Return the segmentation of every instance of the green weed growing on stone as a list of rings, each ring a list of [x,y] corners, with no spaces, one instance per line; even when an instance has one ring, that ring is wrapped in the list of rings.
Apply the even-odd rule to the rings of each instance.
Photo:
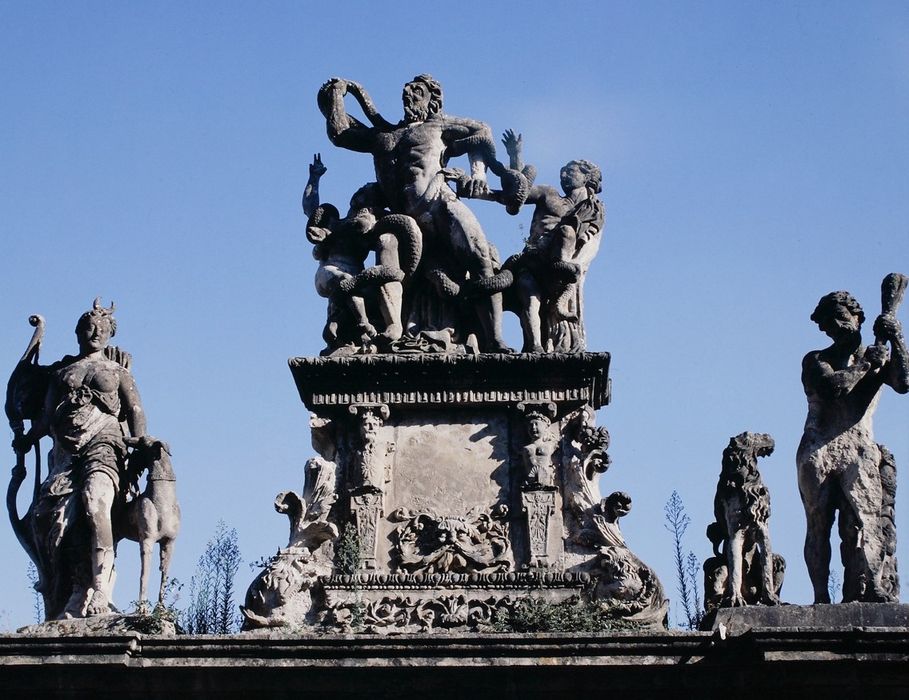
[[[545,632],[602,632],[639,629],[639,625],[613,616],[608,607],[574,597],[563,602],[553,603],[540,598],[528,598],[518,601],[513,608],[496,618],[492,629],[498,632],[515,632],[522,633]]]
[[[336,562],[340,573],[346,575],[355,575],[359,569],[362,550],[360,538],[356,528],[352,523],[347,523],[335,547]]]

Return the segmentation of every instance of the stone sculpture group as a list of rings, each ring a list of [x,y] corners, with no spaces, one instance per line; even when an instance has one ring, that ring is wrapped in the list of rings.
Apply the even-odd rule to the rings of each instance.
[[[243,610],[247,628],[305,623],[349,628],[355,618],[375,632],[484,628],[534,594],[553,604],[580,598],[607,608],[614,617],[646,624],[663,625],[668,603],[657,577],[627,546],[617,524],[632,504],[626,493],[600,498],[595,479],[609,467],[607,431],[594,425],[594,410],[609,401],[608,354],[587,352],[582,313],[584,276],[600,244],[604,222],[600,168],[585,160],[571,161],[560,172],[562,191],[535,183],[536,169],[522,162],[522,137],[509,129],[503,137],[509,165],[499,162],[491,129],[484,123],[443,113],[441,84],[421,74],[403,87],[403,120],[393,124],[380,115],[362,85],[338,77],[323,84],[317,100],[333,145],[372,155],[377,179],[355,191],[346,215],[320,200],[319,185],[327,170],[319,153],[313,159],[303,199],[307,239],[315,245],[317,292],[328,300],[323,357],[290,360],[303,403],[311,410],[317,470],[307,470],[306,497],[294,496],[290,540],[251,586]],[[471,198],[497,202],[516,215],[526,203],[534,208],[525,248],[502,262],[467,203]],[[524,337],[523,353],[513,355],[500,334],[504,308],[518,313]],[[294,518],[331,524],[331,537],[322,525],[301,542]],[[345,97],[357,100],[368,125],[349,114]],[[469,173],[449,165],[457,156],[468,156]],[[311,479],[333,485],[313,494]],[[499,189],[489,187],[487,170],[499,179]]]
[[[291,372],[309,417],[314,455],[306,462],[302,494],[285,490],[273,502],[289,520],[289,539],[251,583],[242,609],[245,629],[284,627],[385,633],[492,629],[530,598],[551,606],[580,601],[625,624],[664,627],[669,603],[656,573],[631,551],[618,524],[631,510],[631,496],[619,490],[603,499],[596,482],[610,467],[608,430],[595,424],[595,411],[610,402],[609,353],[587,352],[583,315],[583,281],[603,239],[602,172],[588,160],[571,160],[560,170],[560,188],[536,184],[536,168],[523,162],[523,137],[508,129],[502,135],[508,164],[499,162],[491,129],[483,122],[444,114],[441,84],[421,74],[403,87],[403,119],[393,124],[380,114],[361,84],[335,77],[323,84],[316,98],[333,145],[372,156],[377,180],[355,190],[346,213],[320,199],[320,183],[327,170],[319,153],[312,159],[303,198],[307,236],[317,263],[315,290],[328,301],[322,356],[290,358]],[[33,315],[34,336],[9,381],[6,406],[17,461],[6,499],[14,531],[35,564],[48,620],[113,613],[114,545],[125,537],[141,545],[140,598],[146,598],[152,548],[160,544],[161,600],[180,515],[168,445],[149,436],[128,353],[108,344],[116,329],[113,310],[96,301],[75,326],[79,352],[44,367],[37,362],[45,321]],[[827,603],[831,526],[837,510],[844,568],[843,601],[898,601],[894,511],[895,467],[892,455],[872,438],[871,421],[883,385],[909,392],[909,356],[896,313],[908,279],[896,273],[885,278],[873,345],[862,346],[863,310],[848,292],[823,296],[812,317],[833,345],[804,357],[802,377],[809,409],[798,457],[798,480],[808,522],[805,556],[818,603]],[[746,432],[729,439],[715,496],[715,521],[706,530],[715,555],[704,563],[706,609],[779,603],[785,563],[771,548],[769,530],[770,500],[756,463],[775,449],[770,435]],[[467,202],[472,198],[502,204],[510,215],[532,206],[529,235],[523,248],[502,261]],[[504,310],[517,313],[524,338],[520,354],[512,351],[501,336]],[[20,516],[17,499],[33,451],[34,483],[31,505]],[[42,475],[40,440],[53,439],[46,472]],[[368,124],[349,114],[346,97],[356,100]],[[469,171],[449,165],[466,155]],[[487,171],[498,178],[498,189],[489,186]]]
[[[536,169],[522,163],[522,138],[507,130],[503,139],[509,158],[508,168],[498,160],[490,127],[481,122],[442,113],[442,86],[429,75],[419,75],[403,91],[404,120],[394,125],[379,114],[365,90],[356,82],[335,78],[322,85],[317,101],[326,121],[329,139],[339,147],[372,154],[377,181],[364,185],[352,196],[347,216],[341,217],[336,206],[319,202],[319,179],[327,172],[318,153],[312,162],[303,204],[309,220],[306,232],[319,264],[316,280],[317,291],[329,300],[325,353],[330,355],[375,352],[453,351],[469,345],[482,352],[510,352],[501,334],[503,306],[515,309],[521,319],[525,352],[581,352],[586,348],[582,318],[583,278],[600,244],[605,208],[596,195],[601,191],[601,169],[587,161],[570,161],[561,171],[562,196],[555,188],[534,184]],[[514,215],[526,203],[534,206],[529,239],[524,250],[502,262],[466,201],[470,197],[502,203]],[[344,99],[349,94],[358,101],[370,125],[366,126],[348,113]],[[468,155],[471,173],[448,166],[450,158]],[[486,176],[487,169],[500,178],[501,190],[490,189]],[[370,252],[375,253],[375,265],[364,267]]]

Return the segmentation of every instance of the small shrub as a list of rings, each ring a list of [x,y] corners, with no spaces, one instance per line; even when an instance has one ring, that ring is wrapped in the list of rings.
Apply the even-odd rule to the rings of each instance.
[[[32,590],[33,598],[33,610],[34,620],[37,625],[43,622],[45,617],[44,610],[44,603],[42,593],[38,590],[39,578],[37,568],[33,562],[29,561],[27,567],[26,574]]]
[[[180,616],[181,625],[187,634],[229,634],[237,631],[241,623],[234,597],[234,579],[241,563],[237,531],[233,528],[228,529],[224,521],[219,521],[213,538],[207,543],[206,550],[200,558],[195,572],[190,581],[189,606]]]
[[[641,625],[613,616],[608,607],[574,597],[559,603],[552,603],[540,598],[526,598],[519,601],[506,613],[496,618],[494,625],[494,631],[527,633],[538,632],[601,632],[637,629]]]
[[[685,616],[680,626],[692,630],[697,630],[705,614],[701,602],[699,591],[700,562],[693,552],[689,551],[687,557],[683,554],[683,538],[691,521],[685,510],[683,502],[677,491],[673,491],[664,508],[665,519],[664,528],[672,534],[674,562],[676,566],[677,586],[679,601]]]
[[[359,569],[362,551],[361,543],[359,535],[355,525],[351,523],[347,523],[340,537],[337,542],[335,549],[337,566],[341,574],[350,575],[356,574]]]
[[[184,632],[179,621],[182,613],[175,607],[182,585],[177,578],[171,578],[165,585],[164,603],[157,603],[149,612],[148,601],[133,601],[132,605],[134,609],[130,622],[130,627],[138,632],[146,634],[160,634],[173,631],[179,634]]]

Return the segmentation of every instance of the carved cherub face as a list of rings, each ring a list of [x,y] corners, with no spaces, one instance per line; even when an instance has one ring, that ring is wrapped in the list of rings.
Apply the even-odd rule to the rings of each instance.
[[[581,168],[577,162],[572,161],[563,166],[560,172],[560,180],[563,191],[567,194],[577,189],[585,186],[587,181],[587,175]]]
[[[538,414],[534,414],[528,417],[528,433],[532,441],[536,441],[547,435],[550,422],[546,417]]]

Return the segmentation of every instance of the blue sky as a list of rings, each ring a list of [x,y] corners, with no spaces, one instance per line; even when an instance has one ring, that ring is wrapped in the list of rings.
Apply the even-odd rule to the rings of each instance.
[[[318,353],[325,306],[311,285],[315,269],[299,203],[312,153],[320,151],[327,166],[322,199],[342,204],[372,174],[370,158],[331,147],[315,102],[316,89],[331,75],[361,81],[387,118],[399,118],[401,85],[417,73],[430,72],[444,84],[446,111],[524,133],[524,158],[538,167],[540,182],[556,183],[561,164],[582,157],[603,167],[607,222],[604,243],[588,277],[586,314],[590,349],[612,352],[613,403],[598,415],[612,433],[614,466],[601,480],[602,491],[628,490],[635,507],[622,524],[630,545],[674,589],[669,536],[663,531],[662,509],[673,488],[679,491],[693,520],[686,543],[703,559],[722,448],[743,429],[773,434],[778,450],[762,463],[773,501],[772,542],[789,564],[782,598],[800,604],[811,600],[801,552],[805,521],[795,479],[794,456],[806,410],[798,373],[803,354],[826,343],[808,318],[819,296],[834,289],[852,290],[872,317],[879,311],[879,283],[888,271],[909,271],[909,7],[904,3],[551,2],[426,4],[321,3],[0,3],[0,82],[3,92],[0,143],[0,228],[2,276],[0,358],[11,369],[28,341],[30,312],[46,316],[45,363],[74,350],[73,324],[97,294],[118,302],[118,344],[132,353],[151,432],[171,442],[185,520],[172,572],[186,582],[218,518],[238,528],[245,560],[267,555],[286,542],[286,519],[271,510],[276,492],[302,488],[302,465],[310,453],[307,418],[285,364],[289,356]],[[8,526],[0,529],[0,551],[6,564],[0,626],[10,628],[32,621],[25,557]],[[880,403],[876,438],[891,448],[903,472],[909,464],[909,399],[888,393]],[[488,202],[473,207],[503,257],[520,249],[530,213],[511,218]],[[123,544],[116,598],[123,605],[136,597],[138,566],[133,544]],[[909,499],[904,478],[897,505],[902,562],[909,562]],[[520,345],[517,319],[507,318],[508,338]],[[254,574],[243,568],[237,586],[243,591]]]

